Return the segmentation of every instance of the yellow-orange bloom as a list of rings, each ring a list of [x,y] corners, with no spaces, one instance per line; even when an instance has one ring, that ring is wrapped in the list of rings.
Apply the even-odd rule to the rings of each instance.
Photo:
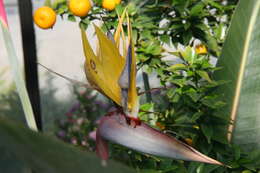
[[[196,46],[195,50],[197,54],[207,54],[207,49],[205,45],[201,44],[200,44]]]

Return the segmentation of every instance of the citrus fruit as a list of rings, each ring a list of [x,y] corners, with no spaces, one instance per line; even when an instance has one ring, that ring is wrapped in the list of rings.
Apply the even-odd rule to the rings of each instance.
[[[160,128],[162,130],[166,129],[165,128],[165,126],[159,122],[156,122],[156,126]]]
[[[68,6],[69,6],[69,10],[71,11],[73,15],[81,17],[83,17],[87,16],[87,15],[89,12],[91,8],[91,4],[89,0],[70,0]]]
[[[55,11],[51,8],[46,6],[44,6],[39,8],[35,11],[34,16],[34,21],[38,27],[42,28],[43,29],[47,29],[52,28],[56,21],[56,15]]]
[[[189,138],[186,138],[185,140],[187,144],[189,144],[191,147],[193,144],[193,140]]]
[[[115,9],[116,5],[117,5],[122,1],[120,0],[103,0],[102,3],[102,7],[110,11]]]

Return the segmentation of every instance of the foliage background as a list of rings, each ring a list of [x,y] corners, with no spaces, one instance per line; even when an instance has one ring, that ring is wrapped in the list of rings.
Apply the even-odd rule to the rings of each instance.
[[[223,172],[260,171],[259,152],[245,153],[240,147],[229,144],[226,138],[226,132],[225,128],[228,124],[227,115],[218,115],[216,110],[225,104],[214,91],[217,87],[225,82],[212,80],[212,73],[217,70],[212,63],[220,54],[233,11],[237,2],[236,0],[223,1],[211,0],[193,0],[137,1],[124,1],[113,11],[108,12],[101,7],[101,1],[94,1],[95,5],[88,16],[80,19],[72,15],[69,11],[65,0],[56,0],[51,6],[66,19],[74,22],[78,22],[81,27],[87,28],[91,22],[98,20],[107,23],[103,27],[104,32],[108,29],[113,30],[117,24],[117,13],[121,14],[127,4],[133,27],[133,31],[138,62],[138,69],[143,71],[143,77],[154,72],[160,80],[160,88],[146,93],[147,98],[143,97],[141,109],[146,111],[139,114],[142,120],[157,128],[186,142],[207,155],[232,166],[232,169],[199,163],[167,159],[139,153],[114,144],[110,145],[111,157],[133,167],[139,172]],[[87,150],[93,151],[95,144],[89,135],[96,127],[96,123],[99,117],[112,108],[112,104],[107,101],[101,103],[96,94],[89,90],[84,91],[75,89],[78,101],[68,112],[63,120],[57,121],[57,136],[63,140]],[[198,44],[204,44],[209,52],[202,54],[195,50]],[[144,85],[149,87],[149,81],[144,77]],[[170,54],[172,58],[164,58]]]

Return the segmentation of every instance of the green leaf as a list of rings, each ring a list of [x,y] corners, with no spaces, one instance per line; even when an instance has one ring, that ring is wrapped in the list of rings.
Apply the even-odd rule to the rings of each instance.
[[[168,29],[176,30],[177,29],[183,28],[183,24],[175,24],[173,25]]]
[[[197,102],[199,100],[200,96],[200,95],[194,88],[190,88],[186,91],[184,92],[195,102]]]
[[[25,85],[25,83],[23,77],[23,73],[20,66],[19,65],[19,61],[15,50],[16,50],[13,44],[9,30],[3,24],[0,19],[0,24],[2,29],[5,45],[10,63],[11,69],[16,87],[17,90],[21,101],[22,105],[26,118],[27,123],[30,128],[37,131],[37,128],[33,112],[32,108],[27,91]]]
[[[141,110],[148,111],[153,108],[154,104],[153,106],[153,103],[144,103],[146,104],[142,104],[140,107]]]
[[[184,29],[187,30],[190,28],[191,24],[190,22],[186,22],[184,25]]]
[[[191,16],[197,16],[202,12],[205,5],[205,4],[201,2],[199,3],[198,3],[194,6],[191,8],[190,13]]]
[[[207,125],[203,125],[205,124],[201,125],[201,128],[203,133],[206,137],[208,141],[208,143],[211,143],[211,138],[213,134],[213,130],[211,126]]]
[[[68,20],[74,22],[76,22],[76,19],[74,15],[70,14],[68,16]]]
[[[142,173],[161,173],[161,171],[159,171],[151,169],[146,169],[139,172]]]
[[[44,5],[45,6],[52,7],[52,5],[51,0],[45,0]]]
[[[166,70],[172,71],[181,70],[182,70],[186,69],[186,65],[182,64],[175,64],[171,66]]]
[[[220,52],[220,48],[219,47],[216,39],[208,32],[205,34],[205,38],[207,42],[207,45],[209,49],[213,54],[214,52],[214,55],[219,56]]]
[[[228,115],[234,122],[235,126],[230,125],[228,130],[233,131],[232,136],[233,136],[232,141],[236,144],[240,144],[245,149],[260,149],[260,119],[259,115],[260,99],[260,70],[259,66],[260,62],[260,17],[260,0],[252,0],[250,1],[240,0],[237,8],[235,11],[223,49],[222,55],[219,59],[217,66],[222,67],[222,69],[215,72],[215,79],[220,80],[231,81],[219,87],[219,92],[225,96],[223,98],[227,104],[219,111],[224,115]],[[229,139],[232,137],[229,134]]]
[[[202,173],[204,168],[204,164],[201,164],[197,167],[196,172],[197,173]]]
[[[58,8],[64,10],[64,8],[68,9],[66,4],[67,2],[67,0],[54,0],[55,1],[52,3],[52,8],[57,9]],[[45,0],[47,1],[49,0]],[[53,0],[51,0],[52,2]]]
[[[171,40],[169,35],[162,35],[161,37],[160,35],[160,40],[165,43],[169,45],[170,45],[170,42]]]
[[[214,33],[215,33],[217,39],[222,41],[224,38],[226,30],[226,26],[222,23],[220,23],[218,27],[214,29]]]
[[[64,4],[60,6],[56,12],[56,13],[61,15],[67,12],[68,10],[68,8],[66,4]],[[58,6],[54,3],[53,5],[54,7],[52,8],[56,9],[57,7],[54,6]]]
[[[226,132],[225,134],[226,130],[222,127],[224,126],[220,126],[216,127],[215,125],[214,130],[214,135],[212,136],[212,140],[217,141],[220,143],[227,145],[229,144],[228,140],[227,139]]]
[[[173,52],[168,52],[171,54],[175,56],[180,57],[181,53],[180,51],[175,51]]]
[[[203,114],[203,112],[196,112],[193,116],[192,114],[191,122],[195,123],[197,119],[199,119]]]
[[[193,64],[196,57],[196,55],[195,51],[192,47],[188,46],[187,46],[185,50],[180,52],[183,59],[189,63],[189,64]]]
[[[232,147],[234,148],[234,152],[235,160],[238,160],[240,158],[241,152],[239,147],[237,146]]]
[[[187,30],[189,31],[185,32],[182,36],[183,42],[184,45],[188,45],[192,37],[192,35],[191,31]]]
[[[133,173],[134,171],[124,166],[113,161],[109,161],[106,167],[101,166],[101,161],[94,153],[90,153],[85,151],[81,151],[78,149],[55,139],[55,138],[34,132],[26,128],[19,124],[15,123],[3,118],[0,118],[0,135],[1,137],[0,148],[24,163],[34,172],[41,173],[70,173],[74,172],[81,173],[103,173],[107,172],[114,173],[119,173],[124,172],[129,173]]]
[[[80,21],[79,26],[81,28],[85,30],[88,28],[88,24],[87,24],[82,21]]]
[[[209,3],[211,6],[221,10],[224,9],[222,8],[224,7],[219,4],[215,2],[213,1],[215,0],[206,0],[205,2]]]
[[[210,173],[214,171],[216,169],[220,167],[217,165],[204,164],[203,170],[202,173]]]
[[[188,167],[188,172],[195,172],[196,168],[202,163],[195,162],[191,162]]]
[[[116,5],[116,10],[117,14],[119,14],[121,16],[124,10],[124,8],[121,4],[117,4],[119,5]]]
[[[210,83],[212,82],[212,81],[209,76],[207,72],[205,71],[203,71],[199,70],[195,72],[201,77],[206,80]]]

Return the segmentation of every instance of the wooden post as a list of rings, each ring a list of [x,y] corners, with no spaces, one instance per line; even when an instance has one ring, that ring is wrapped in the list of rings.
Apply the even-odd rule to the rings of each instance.
[[[34,114],[37,126],[40,132],[42,129],[42,121],[41,117],[40,100],[38,78],[37,57],[35,39],[35,35],[33,23],[32,10],[32,4],[31,0],[18,0],[19,9],[19,13],[21,25],[22,40],[23,48],[24,61],[25,77],[26,85],[29,96],[31,101]]]

